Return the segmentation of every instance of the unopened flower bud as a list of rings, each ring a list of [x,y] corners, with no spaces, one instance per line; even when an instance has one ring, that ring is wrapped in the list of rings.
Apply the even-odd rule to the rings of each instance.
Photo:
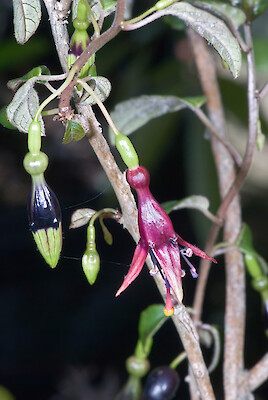
[[[87,247],[85,252],[82,258],[82,264],[83,270],[89,283],[92,285],[95,283],[98,274],[100,269],[100,260],[99,255],[96,249],[95,240],[95,229],[93,225],[89,225],[88,227],[87,236]]]

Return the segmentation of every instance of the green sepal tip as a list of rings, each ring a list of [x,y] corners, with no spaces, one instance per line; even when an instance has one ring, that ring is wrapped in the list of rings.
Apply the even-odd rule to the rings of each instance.
[[[61,250],[62,246],[62,226],[60,221],[58,228],[52,228],[52,227],[40,229],[32,233],[37,246],[41,254],[47,263],[51,268],[55,268],[59,260]]]

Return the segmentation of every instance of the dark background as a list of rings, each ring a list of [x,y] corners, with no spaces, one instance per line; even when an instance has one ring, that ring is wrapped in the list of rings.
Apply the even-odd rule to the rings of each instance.
[[[64,230],[64,244],[61,258],[56,270],[51,270],[39,255],[28,228],[26,205],[30,187],[30,178],[21,166],[27,147],[26,135],[17,131],[10,131],[0,126],[0,248],[1,252],[0,273],[0,384],[8,388],[17,400],[112,399],[126,378],[124,363],[127,357],[133,353],[137,338],[137,325],[140,313],[148,305],[162,301],[146,270],[118,299],[114,296],[131,261],[135,246],[129,234],[113,221],[107,223],[115,241],[111,249],[103,240],[101,230],[97,227],[97,246],[101,259],[101,270],[95,285],[90,287],[83,274],[80,260],[85,249],[86,229],[69,230],[70,219],[74,210],[81,207],[100,209],[104,207],[117,207],[117,202],[109,183],[86,139],[66,145],[60,144],[65,130],[61,124],[46,117],[46,137],[43,141],[43,149],[48,154],[50,162],[45,178],[56,194],[62,207]],[[173,30],[162,21],[158,21],[136,32],[122,33],[98,53],[96,61],[98,74],[107,77],[112,83],[112,92],[105,104],[109,110],[118,102],[142,94],[165,94],[183,96],[201,95],[201,91],[189,45],[183,31]],[[132,135],[142,163],[151,172],[151,189],[159,202],[181,198],[191,194],[203,194],[211,200],[211,210],[215,211],[218,205],[217,182],[208,140],[204,140],[204,129],[190,111],[182,111],[153,121]],[[35,66],[44,64],[55,74],[61,73],[45,12],[37,32],[24,46],[16,44],[13,34],[11,1],[0,2],[0,107],[7,105],[14,96],[5,84],[10,79],[21,76]],[[267,259],[268,186],[267,171],[267,144],[258,158],[259,171],[249,178],[242,192],[243,218],[251,227],[256,250]],[[247,121],[245,75],[242,69],[241,77],[235,82],[223,74],[220,83],[227,116],[230,122],[229,133],[237,132],[233,139],[240,149],[245,138],[245,129]],[[267,321],[263,315],[259,295],[252,290],[248,278],[246,348],[246,367],[250,368],[267,350],[267,340],[264,333]],[[203,319],[206,323],[216,324],[223,334],[224,286],[223,260],[219,257],[219,264],[211,270]],[[172,214],[175,230],[188,241],[202,248],[210,225],[199,212],[182,210]],[[169,363],[183,349],[170,320],[156,336],[150,360],[153,367]],[[263,50],[268,44],[267,12],[255,26],[257,70],[260,87],[268,75],[268,56]],[[189,273],[184,279],[185,305],[191,305],[195,283]],[[218,394],[217,399],[221,398],[221,368],[212,373],[212,380]],[[188,399],[187,386],[183,382],[176,398]],[[257,399],[267,399],[267,385],[258,390]],[[267,131],[267,107],[264,103],[262,118],[264,131]],[[153,3],[145,0],[135,12],[135,16]],[[183,380],[187,372],[185,362],[178,370]],[[204,350],[208,363],[212,352]],[[41,88],[40,97],[44,98],[48,93]],[[115,157],[123,168],[118,155],[114,150]],[[106,122],[103,133],[107,135]]]

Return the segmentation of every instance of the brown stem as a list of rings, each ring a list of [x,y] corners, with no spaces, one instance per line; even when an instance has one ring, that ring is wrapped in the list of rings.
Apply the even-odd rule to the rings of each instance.
[[[78,71],[80,71],[84,65],[89,59],[95,53],[107,43],[111,41],[121,30],[121,24],[124,18],[125,0],[118,0],[116,12],[114,20],[112,26],[106,31],[98,37],[95,37],[93,41],[89,43],[89,44],[83,52],[76,61],[73,66],[77,68]],[[68,117],[68,115],[70,112],[70,101],[72,94],[73,89],[76,84],[76,75],[73,80],[67,88],[62,92],[61,97],[59,104],[59,112],[62,118]]]
[[[67,63],[67,59],[69,44],[69,38],[65,21],[59,18],[59,12],[56,6],[58,2],[54,0],[44,0],[45,5],[47,9],[48,14],[52,31],[53,37],[57,37],[57,40],[55,40],[55,44],[57,52],[63,71],[66,72],[68,71]]]
[[[243,363],[244,325],[245,303],[245,296],[243,258],[239,251],[234,250],[225,255],[226,265],[226,304],[225,323],[228,328],[225,334],[225,352],[224,383],[226,398],[229,400],[237,398],[237,385],[238,379]],[[225,218],[224,223],[224,241],[233,242],[239,233],[241,228],[240,206],[237,194],[239,187],[235,186],[236,190],[229,189],[235,179],[235,174],[233,161],[226,149],[214,136],[211,136],[211,142],[219,180],[219,186],[221,198],[224,199],[217,215],[220,219]],[[207,106],[210,119],[218,134],[225,138],[225,120],[217,81],[215,65],[207,47],[203,39],[189,28],[188,33],[191,41],[202,86],[207,99]],[[206,262],[202,262],[200,270],[200,275],[194,300],[195,316],[196,321],[200,320],[202,309],[206,285],[210,267],[210,263]],[[208,238],[206,247],[206,251],[210,253],[215,242],[219,230],[219,226],[213,225]],[[232,196],[226,194],[232,190]]]
[[[248,385],[250,389],[251,393],[252,392],[256,389],[268,379],[268,353],[266,353],[262,358],[248,373]]]

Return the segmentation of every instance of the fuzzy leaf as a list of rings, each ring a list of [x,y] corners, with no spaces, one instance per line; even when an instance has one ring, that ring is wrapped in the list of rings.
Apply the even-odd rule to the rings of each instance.
[[[178,201],[179,200],[169,201],[161,204],[162,208],[163,207],[167,214],[171,213],[173,211],[184,208],[198,209],[200,211],[207,217],[211,220],[215,222],[217,221],[217,218],[208,210],[209,208],[209,201],[206,197],[199,195],[193,195]]]
[[[84,225],[88,224],[88,223],[91,218],[96,212],[95,210],[87,208],[82,208],[84,209],[79,209],[77,210],[72,214],[70,227],[68,228],[73,229],[78,228]]]
[[[41,75],[50,75],[50,71],[49,70],[46,66],[42,65],[37,67],[36,67],[21,77],[14,79],[10,80],[7,84],[8,88],[15,91],[16,90],[17,90],[20,85],[25,82],[31,78],[35,77],[39,77]]]
[[[18,130],[17,129],[14,125],[13,126],[7,118],[7,116],[6,112],[7,106],[3,108],[0,111],[0,121],[1,125],[5,127],[6,128],[14,130]]]
[[[109,95],[111,90],[111,84],[109,80],[107,78],[103,77],[93,77],[89,82],[90,87],[92,88],[94,92],[101,102],[105,101]],[[81,102],[91,105],[96,104],[96,101],[88,93],[84,93],[86,94],[82,97]]]
[[[144,347],[146,343],[148,339],[148,338],[152,338],[152,337],[160,328],[163,324],[168,318],[164,315],[163,310],[163,305],[161,304],[155,304],[148,307],[142,312],[140,316],[138,329],[139,333],[139,339]]]
[[[11,102],[7,107],[7,117],[11,124],[17,127],[18,130],[27,133],[29,126],[32,121],[39,106],[39,100],[38,95],[36,91],[33,87],[35,82],[37,78],[35,77],[29,80],[17,90]],[[41,127],[42,136],[44,134],[44,123],[42,118],[40,115],[39,120]]]
[[[229,4],[218,1],[214,1],[210,2],[206,1],[201,1],[203,2],[196,2],[195,5],[199,7],[215,13],[215,14],[219,13],[220,18],[221,16],[226,17],[232,21],[233,25],[237,28],[246,22],[246,14],[240,9]]]
[[[180,98],[175,96],[160,96],[156,95],[148,96],[144,95],[117,104],[111,114],[113,120],[121,133],[127,136],[144,125],[152,119],[168,113],[175,112],[187,107],[199,107],[205,103],[206,99],[204,96],[184,98]]]
[[[179,18],[192,27],[196,32],[207,40],[209,44],[215,48],[221,57],[227,64],[234,78],[237,78],[239,74],[241,66],[241,53],[239,45],[236,39],[223,21],[209,13],[208,12],[195,7],[185,2],[178,2],[162,10],[156,12],[157,17],[161,17],[167,15],[172,15]]]
[[[84,137],[85,133],[83,128],[77,121],[73,120],[68,120],[66,126],[66,128],[65,133],[63,138],[62,143],[65,144],[69,143],[73,141],[78,141],[82,139]]]
[[[34,34],[39,25],[41,18],[41,7],[40,0],[13,0],[14,14],[14,28],[16,41],[20,44],[26,43],[30,37]]]

